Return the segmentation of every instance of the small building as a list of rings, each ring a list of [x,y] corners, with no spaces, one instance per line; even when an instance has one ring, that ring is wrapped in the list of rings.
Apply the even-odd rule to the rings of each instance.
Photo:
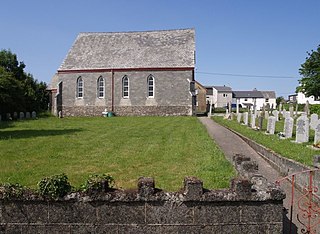
[[[196,103],[196,113],[203,113],[207,112],[207,105],[206,98],[207,92],[206,88],[197,81],[195,81]]]
[[[305,104],[308,100],[309,104],[320,104],[320,100],[319,99],[315,99],[315,97],[314,96],[306,97],[302,92],[298,92],[298,93],[291,95],[288,96],[288,101],[292,103]]]
[[[276,96],[274,91],[263,91],[253,90],[251,91],[233,91],[233,104],[239,107],[259,110],[263,108],[263,105],[268,106],[271,108],[276,108]]]
[[[194,87],[195,49],[195,29],[180,29],[178,30],[146,31],[142,32],[126,32],[80,33],[64,60],[51,81],[51,107],[54,114],[61,112],[66,116],[97,116],[106,111],[122,116],[135,115],[194,115],[196,99]]]
[[[232,88],[227,86],[205,86],[207,90],[206,100],[213,105],[214,108],[220,108],[225,107],[230,103],[232,102]]]

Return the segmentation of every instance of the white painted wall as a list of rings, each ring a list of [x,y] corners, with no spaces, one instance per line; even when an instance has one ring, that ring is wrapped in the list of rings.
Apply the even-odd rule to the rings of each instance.
[[[319,99],[317,102],[314,97],[314,96],[307,97],[302,93],[299,92],[297,95],[297,100],[298,104],[305,104],[308,100],[309,104],[320,104],[320,103]]]

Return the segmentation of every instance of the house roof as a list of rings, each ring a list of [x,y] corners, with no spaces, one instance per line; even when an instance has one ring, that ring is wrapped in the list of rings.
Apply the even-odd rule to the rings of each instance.
[[[261,92],[265,99],[266,98],[276,98],[276,95],[274,91],[261,91]]]
[[[174,68],[189,67],[193,68],[195,65],[195,33],[194,29],[181,29],[177,30],[150,31],[138,32],[113,32],[91,33],[80,33],[77,37],[74,43],[63,62],[58,70],[74,70],[97,69],[117,69],[140,68]]]
[[[254,90],[252,91],[235,91],[231,92],[233,93],[233,98],[265,98],[261,91]]]
[[[214,88],[219,92],[232,92],[232,88],[227,86],[213,86],[213,88]]]

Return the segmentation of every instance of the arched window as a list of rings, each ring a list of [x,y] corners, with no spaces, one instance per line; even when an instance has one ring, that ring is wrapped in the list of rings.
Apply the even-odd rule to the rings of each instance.
[[[99,98],[103,98],[104,96],[104,92],[105,88],[104,79],[102,76],[100,76],[97,81],[97,97]]]
[[[122,97],[125,98],[129,98],[129,78],[125,75],[122,80]]]
[[[76,94],[77,98],[83,98],[84,88],[84,83],[82,77],[80,76],[77,80],[77,87],[76,92],[77,92]]]
[[[151,75],[149,75],[147,79],[148,92],[148,96],[149,98],[153,98],[154,96],[155,84],[155,80],[153,76]]]

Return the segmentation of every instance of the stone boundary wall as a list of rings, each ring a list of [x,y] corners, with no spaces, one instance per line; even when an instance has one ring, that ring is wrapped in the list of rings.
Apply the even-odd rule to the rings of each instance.
[[[299,173],[295,175],[295,185],[299,188],[297,189],[303,190],[309,183],[309,173],[301,173],[299,172],[310,170],[316,170],[317,168],[307,166],[293,160],[286,158],[263,146],[246,137],[235,131],[229,128],[228,129],[236,134],[240,137],[251,147],[257,152],[266,160],[277,170],[283,175],[283,177],[297,173]],[[320,171],[316,171],[313,178],[316,185],[320,184]],[[320,197],[320,190],[315,193]]]
[[[188,107],[189,106],[115,106],[114,111],[115,115],[120,116],[188,116],[192,115],[192,106]],[[101,106],[72,106],[74,107],[62,106],[62,115],[65,116],[102,116],[102,112],[106,109],[111,112],[111,107]]]
[[[236,155],[235,160],[238,168],[243,171],[238,179],[233,179],[229,189],[217,190],[208,190],[203,188],[202,181],[194,177],[186,177],[184,181],[184,188],[179,192],[172,192],[168,193],[156,188],[153,178],[139,178],[137,190],[115,190],[102,193],[93,193],[89,194],[73,193],[59,200],[48,200],[41,197],[29,196],[19,200],[12,200],[0,199],[0,233],[255,233],[282,233],[283,225],[283,206],[282,202],[285,196],[282,190],[274,184],[266,184],[254,174],[255,168],[254,163],[248,163],[247,159]],[[251,179],[242,178],[244,174],[249,175]]]

